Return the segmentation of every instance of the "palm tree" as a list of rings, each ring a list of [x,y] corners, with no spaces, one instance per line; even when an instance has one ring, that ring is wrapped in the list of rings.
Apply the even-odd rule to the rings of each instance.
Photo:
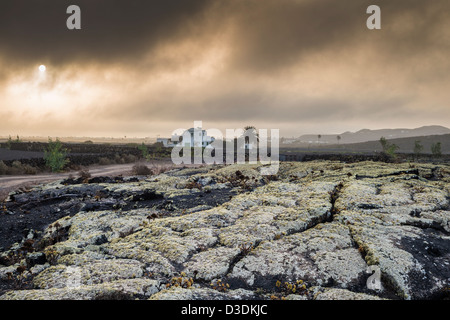
[[[243,130],[245,130],[244,131],[241,137],[243,137],[245,138],[244,142],[245,144],[249,144],[250,142],[250,137],[248,136],[246,136],[246,132],[250,132],[250,136],[251,136],[255,137],[257,142],[259,142],[259,135],[255,126],[245,126]]]
[[[339,134],[336,138],[337,138],[338,144],[340,143],[341,137]]]
[[[251,131],[251,132],[257,139],[258,142],[259,140],[259,135],[255,126],[245,126],[243,130],[244,130],[244,132],[242,136],[244,136],[246,131]]]

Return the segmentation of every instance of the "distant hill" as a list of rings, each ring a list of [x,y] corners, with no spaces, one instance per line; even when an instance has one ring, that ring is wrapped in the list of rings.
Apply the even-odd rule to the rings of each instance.
[[[400,147],[396,152],[403,153],[413,153],[414,151],[415,141],[420,141],[420,144],[424,147],[422,153],[431,154],[431,145],[440,141],[441,145],[441,149],[443,154],[450,154],[450,134],[446,134],[444,135],[437,135],[403,138],[391,139],[387,139],[390,143],[395,144]],[[381,152],[382,148],[379,141],[370,141],[366,142],[351,144],[343,144],[331,146],[321,146],[321,148],[335,148],[339,149],[343,151],[366,152]]]
[[[363,129],[356,132],[346,132],[341,134],[321,135],[320,139],[318,138],[318,134],[314,134],[303,135],[296,139],[295,140],[294,144],[308,144],[312,143],[319,144],[337,144],[338,140],[337,136],[340,136],[339,144],[347,144],[371,141],[378,141],[382,136],[389,140],[403,138],[440,135],[450,134],[450,129],[442,126],[423,126],[423,127],[412,129],[406,129],[402,128],[396,129],[381,129],[377,130]]]

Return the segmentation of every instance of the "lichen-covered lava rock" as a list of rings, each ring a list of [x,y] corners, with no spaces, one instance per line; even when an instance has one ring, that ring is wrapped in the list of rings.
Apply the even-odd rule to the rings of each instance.
[[[450,295],[450,168],[446,165],[363,162],[349,164],[329,161],[283,162],[276,177],[261,175],[262,165],[235,165],[177,169],[155,176],[75,182],[61,181],[39,186],[27,191],[11,193],[0,214],[0,223],[3,227],[0,242],[0,299],[311,299],[442,299]],[[15,230],[12,223],[19,223],[24,232],[14,237],[8,235],[7,230]]]

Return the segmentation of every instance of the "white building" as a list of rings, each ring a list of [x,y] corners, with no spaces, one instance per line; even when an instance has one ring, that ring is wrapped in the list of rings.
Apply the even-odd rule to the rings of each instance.
[[[161,143],[166,147],[173,147],[180,144],[184,147],[207,147],[211,143],[215,141],[215,138],[207,135],[207,131],[200,128],[190,128],[184,132],[182,136],[174,135],[173,134],[172,138],[158,138],[157,141]]]
[[[215,140],[214,137],[211,137],[207,135],[207,131],[200,128],[190,128],[190,129],[186,131],[183,135],[183,139],[181,143],[182,143],[184,147],[205,147],[211,143]],[[185,137],[187,137],[187,141],[185,141]]]

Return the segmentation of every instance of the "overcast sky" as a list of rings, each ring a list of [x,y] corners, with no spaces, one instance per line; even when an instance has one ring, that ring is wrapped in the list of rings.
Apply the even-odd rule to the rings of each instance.
[[[322,134],[355,131],[360,129],[409,128],[435,124],[450,127],[450,2],[446,0],[238,0],[139,1],[94,0],[1,0],[0,8],[0,135],[83,136],[169,136],[176,128],[190,128],[197,119],[203,121],[203,128],[239,128],[248,125],[269,129],[280,129],[281,136],[296,136],[306,133]],[[381,7],[382,30],[368,30],[366,8],[374,3]],[[81,30],[68,30],[66,8],[74,3],[81,8]],[[39,72],[39,65],[46,65],[47,71]]]

